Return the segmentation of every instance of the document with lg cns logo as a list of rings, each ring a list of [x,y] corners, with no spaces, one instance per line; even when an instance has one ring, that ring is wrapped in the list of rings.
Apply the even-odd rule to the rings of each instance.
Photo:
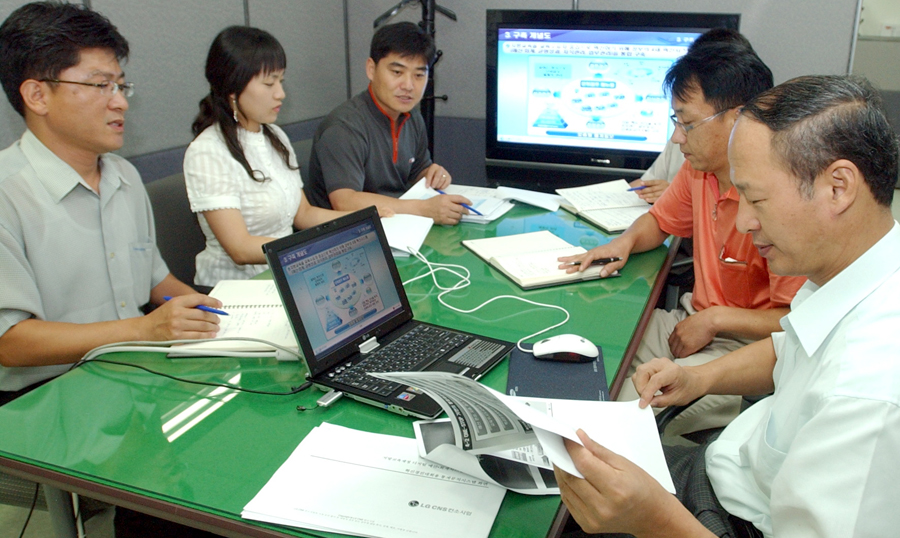
[[[505,489],[419,457],[415,439],[369,433],[324,423],[308,435],[262,489],[243,509],[242,518],[324,531],[375,537],[487,537],[505,494]]]

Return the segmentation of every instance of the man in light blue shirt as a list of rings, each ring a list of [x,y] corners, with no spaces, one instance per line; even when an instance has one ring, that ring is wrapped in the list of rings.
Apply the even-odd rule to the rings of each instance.
[[[126,82],[119,62],[128,55],[128,43],[108,20],[82,5],[35,3],[18,8],[0,27],[0,81],[13,107],[23,116],[27,129],[20,140],[0,153],[0,288],[0,404],[36,384],[61,373],[93,347],[120,341],[212,337],[218,329],[218,316],[192,308],[197,305],[220,306],[218,301],[199,294],[170,274],[156,247],[151,207],[139,175],[126,160],[108,153],[122,147],[131,84]],[[160,306],[144,317],[140,308],[147,303]],[[167,303],[163,296],[175,297]]]
[[[898,170],[898,142],[884,115],[877,92],[864,80],[851,77],[821,76],[796,78],[760,95],[745,106],[732,132],[729,151],[733,183],[741,194],[737,228],[752,235],[754,244],[776,274],[808,276],[781,322],[783,331],[699,367],[681,367],[663,358],[642,365],[633,377],[643,405],[682,405],[703,394],[772,394],[737,417],[712,444],[689,451],[677,446],[666,451],[678,492],[677,501],[636,466],[583,436],[586,448],[572,443],[567,446],[585,480],[557,471],[563,500],[582,527],[591,532],[628,532],[638,536],[894,537],[900,524],[895,498],[900,469],[895,460],[900,449],[900,368],[896,333],[900,323],[900,227],[890,214]]]

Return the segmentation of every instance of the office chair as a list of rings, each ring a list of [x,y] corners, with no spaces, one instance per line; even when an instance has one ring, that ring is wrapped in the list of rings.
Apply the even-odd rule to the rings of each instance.
[[[309,139],[299,140],[292,143],[300,170],[301,178],[306,182],[308,177],[309,167],[309,162],[312,146],[312,140],[310,137]]]
[[[692,291],[694,286],[693,255],[692,240],[688,238],[680,238],[676,237],[672,240],[679,241],[675,259],[666,278],[666,287],[665,294],[661,294],[660,299],[657,306],[668,311],[678,308],[681,297],[687,292]]]
[[[182,172],[150,183],[146,187],[154,213],[157,243],[162,257],[173,275],[186,284],[193,285],[196,268],[195,257],[205,246],[205,237],[199,225],[196,215],[191,212]]]

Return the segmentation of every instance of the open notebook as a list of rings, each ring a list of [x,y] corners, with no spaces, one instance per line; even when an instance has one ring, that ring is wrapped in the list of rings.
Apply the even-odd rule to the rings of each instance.
[[[463,240],[462,244],[525,290],[600,278],[601,266],[593,266],[582,272],[568,273],[559,267],[558,257],[578,255],[587,252],[583,247],[575,246],[546,230],[536,232],[471,240]],[[619,276],[617,272],[609,276]]]
[[[651,205],[642,199],[634,192],[627,189],[631,186],[623,179],[580,187],[557,189],[558,193],[566,200],[560,206],[581,218],[609,232],[620,232],[625,230],[638,218],[649,211]]]
[[[183,345],[172,348],[169,357],[214,356],[220,351],[239,352],[246,352],[248,357],[277,355],[274,347],[261,343],[244,341],[229,341],[223,339],[229,337],[251,337],[271,342],[295,350],[299,349],[276,288],[275,282],[271,280],[223,280],[216,285],[209,295],[223,302],[222,310],[229,314],[220,318],[220,330],[216,338]]]

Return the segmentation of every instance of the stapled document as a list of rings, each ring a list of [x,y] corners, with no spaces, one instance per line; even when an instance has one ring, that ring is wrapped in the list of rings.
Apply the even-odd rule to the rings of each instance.
[[[482,480],[418,457],[415,439],[365,432],[323,423],[308,435],[264,487],[243,509],[242,518],[336,533],[388,538],[400,536],[427,538],[488,537],[506,490]],[[298,494],[298,484],[302,484],[307,494]]]

